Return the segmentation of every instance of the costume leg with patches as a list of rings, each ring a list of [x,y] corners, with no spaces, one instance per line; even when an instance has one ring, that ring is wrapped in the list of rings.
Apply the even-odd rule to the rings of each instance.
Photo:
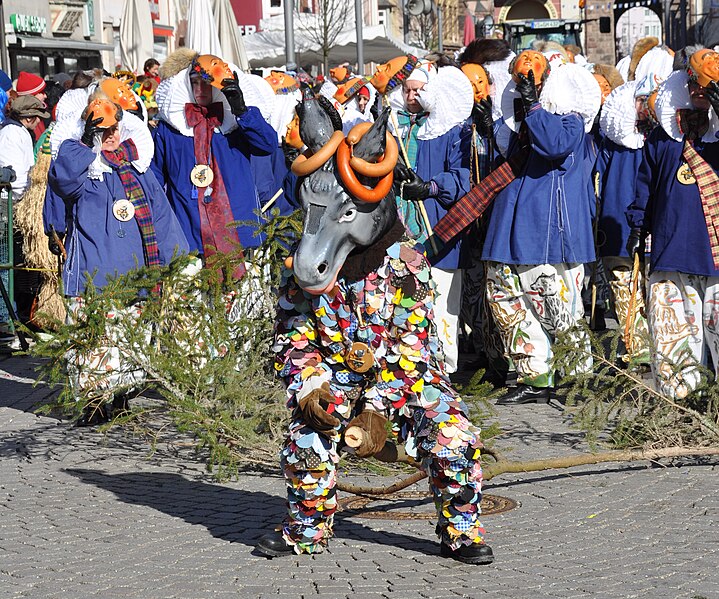
[[[553,374],[548,366],[551,359],[551,340],[541,323],[522,288],[516,266],[490,262],[487,266],[487,301],[503,344],[507,357],[511,359],[517,371],[518,382],[538,387],[548,387],[553,383]]]
[[[392,410],[391,417],[400,442],[404,442],[408,453],[420,461],[428,477],[438,516],[436,531],[441,541],[453,549],[466,545],[483,543],[485,531],[480,521],[480,510],[482,474],[480,458],[480,430],[467,419],[464,404],[458,399],[442,394],[436,404],[429,408],[415,407],[400,411]]]
[[[459,352],[458,347],[458,325],[462,299],[462,283],[463,271],[459,269],[448,270],[432,267],[431,272],[437,291],[434,306],[435,321],[439,338],[442,342],[445,360],[445,371],[451,373],[456,372]]]
[[[651,274],[649,281],[648,317],[651,343],[652,372],[659,391],[671,398],[683,398],[695,388],[700,381],[700,375],[697,365],[703,363],[705,358],[704,329],[699,320],[703,314],[702,299],[708,277],[691,276],[683,273],[658,271]]]

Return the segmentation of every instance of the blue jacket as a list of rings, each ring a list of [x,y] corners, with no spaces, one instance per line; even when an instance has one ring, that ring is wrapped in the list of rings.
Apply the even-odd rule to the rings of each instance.
[[[264,120],[256,107],[249,107],[247,112],[237,119],[239,127],[227,135],[216,133],[212,135],[211,150],[220,168],[235,221],[259,221],[254,211],[261,207],[249,158],[253,154],[270,156],[278,146],[276,132]],[[161,185],[165,187],[167,195],[190,245],[191,250],[203,253],[197,191],[190,180],[190,173],[195,164],[194,137],[183,135],[162,120],[155,131],[155,152],[152,169]],[[242,247],[257,247],[260,243],[259,238],[253,236],[255,226],[239,226],[237,230]]]
[[[469,169],[463,166],[461,142],[461,126],[456,126],[441,136],[430,140],[418,140],[417,156],[414,169],[418,176],[426,181],[433,180],[439,189],[437,195],[426,199],[423,203],[427,211],[430,223],[434,227],[452,205],[469,191],[470,187]],[[460,267],[461,236],[456,241],[440,249],[438,254],[429,258],[431,265],[443,269],[456,269]],[[431,252],[431,244],[424,242],[426,249]]]
[[[251,166],[260,204],[263,207],[275,194],[282,187],[283,192],[266,212],[265,217],[269,214],[272,208],[279,208],[281,215],[290,215],[294,210],[294,190],[292,189],[295,179],[290,180],[288,176],[289,170],[286,164],[284,153],[281,146],[276,146],[274,152],[269,155],[251,155]]]
[[[582,119],[577,114],[555,115],[537,107],[526,118],[531,148],[523,173],[502,190],[495,199],[483,251],[483,260],[525,265],[593,262],[595,258],[592,226],[595,198],[589,197],[588,164],[594,158],[588,155],[588,147]]]
[[[627,219],[631,228],[645,228],[652,235],[651,260],[651,270],[671,271],[708,276],[719,276],[719,270],[714,268],[707,229],[698,188],[695,183],[685,184],[679,182],[677,172],[682,162],[683,142],[678,142],[668,136],[661,127],[656,127],[644,145],[644,159],[640,167],[637,180],[635,201],[627,209]],[[716,172],[719,168],[719,143],[707,143],[697,140],[694,147]]]
[[[92,276],[94,285],[100,289],[105,285],[107,277],[123,274],[145,264],[141,234],[134,218],[127,222],[121,222],[114,217],[112,207],[115,200],[127,198],[119,176],[115,171],[104,173],[102,180],[88,178],[88,168],[96,157],[95,153],[79,141],[68,140],[63,142],[49,172],[49,183],[53,189],[68,205],[69,219],[65,246],[68,254],[63,273],[64,293],[69,296],[77,296],[84,292],[88,272]],[[149,170],[144,173],[136,173],[151,208],[162,264],[168,263],[176,252],[188,252],[188,243],[163,191],[153,173]]]
[[[620,145],[606,138],[598,160],[597,169],[600,174],[601,204],[598,226],[598,248],[600,257],[611,256],[629,257],[625,247],[630,231],[626,216],[626,209],[634,200],[637,178],[643,155],[642,149],[631,149]]]
[[[51,231],[51,227],[59,234],[65,234],[67,225],[68,216],[65,203],[62,198],[58,196],[50,185],[47,185],[43,209],[44,232],[49,235]],[[50,169],[52,171],[52,163]]]

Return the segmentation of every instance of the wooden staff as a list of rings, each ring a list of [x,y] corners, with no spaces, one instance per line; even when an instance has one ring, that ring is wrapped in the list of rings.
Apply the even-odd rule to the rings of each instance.
[[[426,209],[422,201],[416,201],[418,209],[428,234],[429,241],[435,254],[438,254],[439,252],[436,242],[433,236],[433,232]],[[389,104],[389,100],[385,94],[383,97],[383,102],[386,106],[390,106],[390,114],[394,129],[399,140],[399,125],[394,111]],[[410,162],[404,145],[400,140],[398,144],[400,147],[407,168],[411,168]]]
[[[273,197],[264,204],[261,208],[261,213],[263,213],[267,211],[276,201],[283,192],[284,191],[281,187],[273,196]]]
[[[632,272],[631,285],[631,289],[627,314],[624,332],[624,339],[629,357],[633,353],[632,349],[634,332],[634,315],[636,308],[636,298],[638,289],[640,265],[639,253],[635,252]]]

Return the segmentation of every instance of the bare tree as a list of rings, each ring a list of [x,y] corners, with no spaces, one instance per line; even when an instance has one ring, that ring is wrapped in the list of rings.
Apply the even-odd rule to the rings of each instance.
[[[334,46],[340,33],[354,25],[354,2],[347,0],[314,0],[310,1],[302,0],[295,5],[295,23],[297,27],[308,39],[311,43],[319,45],[323,60],[324,75],[329,72],[329,53]]]

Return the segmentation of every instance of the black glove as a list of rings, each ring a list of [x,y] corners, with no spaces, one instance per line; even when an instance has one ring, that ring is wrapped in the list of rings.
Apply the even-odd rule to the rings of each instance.
[[[139,119],[144,121],[144,117],[142,109],[140,102],[137,103],[137,108],[135,109],[128,109],[125,111],[129,113],[139,118]]]
[[[233,78],[227,78],[222,80],[222,86],[221,90],[224,94],[230,106],[232,114],[235,116],[241,116],[247,111],[247,107],[245,103],[244,96],[239,86],[237,72],[233,73]]]
[[[301,151],[294,147],[289,145],[283,137],[281,145],[282,149],[285,159],[286,168],[290,168],[295,159],[300,155]]]
[[[48,248],[51,253],[56,256],[62,256],[63,254],[61,243],[62,244],[64,240],[64,234],[56,233],[56,235],[48,235]]]
[[[474,104],[473,113],[473,120],[478,132],[482,137],[489,138],[493,136],[493,125],[492,102],[490,97],[488,97]]]
[[[635,254],[640,253],[642,249],[642,234],[641,229],[633,228],[630,233],[625,247],[628,253],[630,258],[633,258]]]
[[[93,148],[95,135],[100,129],[99,125],[102,121],[104,117],[93,118],[94,114],[91,112],[87,118],[83,134],[80,141],[89,148]]]
[[[719,116],[719,86],[716,81],[711,81],[708,87],[705,88],[705,94],[711,105],[715,113],[715,114]]]
[[[16,179],[16,174],[12,166],[7,166],[5,167],[0,167],[0,184],[5,184],[14,182]]]
[[[423,200],[429,197],[430,193],[430,181],[425,182],[413,171],[405,166],[403,162],[398,161],[395,170],[395,180],[401,185],[402,197],[407,200]]]
[[[516,86],[517,91],[521,97],[525,115],[529,113],[530,109],[534,107],[539,102],[535,82],[534,73],[530,70],[527,77],[520,73],[518,76],[519,81]]]

